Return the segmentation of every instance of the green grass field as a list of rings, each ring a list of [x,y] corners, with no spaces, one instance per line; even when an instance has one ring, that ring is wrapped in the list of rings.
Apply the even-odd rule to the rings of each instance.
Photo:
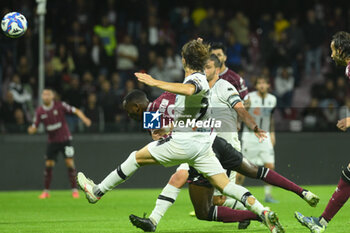
[[[69,191],[51,191],[51,199],[41,200],[37,198],[41,191],[11,192],[0,192],[0,233],[20,233],[24,232],[43,233],[86,233],[91,232],[95,233],[116,232],[143,232],[131,225],[128,219],[129,214],[141,215],[145,212],[149,214],[161,189],[145,189],[125,190],[121,189],[110,192],[98,203],[94,205],[89,204],[81,191],[81,198],[76,200],[72,199]],[[226,232],[269,232],[261,223],[253,222],[246,231],[237,230],[237,223],[229,224],[200,221],[188,215],[192,208],[187,189],[183,189],[176,202],[167,213],[158,226],[157,232],[190,232],[203,233]],[[335,188],[335,186],[314,186],[308,188],[320,196],[321,202],[317,208],[311,208],[302,200],[294,194],[277,188],[273,189],[275,198],[280,200],[280,204],[273,204],[269,206],[277,212],[287,232],[296,233],[309,231],[298,223],[293,215],[295,209],[305,214],[318,216],[323,210]],[[350,216],[350,205],[347,203],[328,227],[327,232],[336,233],[342,233],[349,232]],[[249,188],[259,200],[263,198],[263,188],[259,187]]]

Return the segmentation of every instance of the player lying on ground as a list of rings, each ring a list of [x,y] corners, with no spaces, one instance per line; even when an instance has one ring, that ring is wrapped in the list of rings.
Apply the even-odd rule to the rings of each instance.
[[[79,194],[77,190],[76,177],[76,171],[73,157],[74,155],[74,149],[71,144],[72,137],[65,119],[65,114],[75,114],[83,121],[86,126],[91,126],[91,121],[84,114],[82,111],[63,102],[58,101],[54,101],[54,92],[50,89],[47,88],[43,90],[42,95],[43,105],[37,108],[34,123],[28,129],[28,134],[36,134],[38,125],[42,122],[48,135],[48,143],[46,152],[46,156],[44,178],[44,185],[45,189],[39,197],[40,199],[50,198],[49,190],[52,178],[52,171],[57,159],[58,154],[61,153],[64,155],[66,165],[68,169],[68,175],[71,185],[73,198],[78,198]]]
[[[319,198],[276,173],[262,167],[258,167],[253,165],[246,160],[242,160],[242,154],[234,148],[240,149],[240,144],[236,130],[237,112],[246,123],[252,127],[256,126],[254,120],[244,108],[238,96],[235,87],[226,80],[219,79],[218,74],[220,63],[216,56],[212,55],[206,65],[205,72],[211,88],[211,94],[210,101],[212,104],[211,108],[217,112],[214,116],[214,118],[223,122],[224,131],[218,129],[218,135],[213,144],[213,149],[224,168],[231,170],[238,170],[252,178],[257,179],[262,179],[287,189],[293,191],[307,200],[309,204],[315,206]],[[220,208],[214,212],[218,215],[214,217],[208,215],[210,208],[218,208],[212,206],[212,200],[213,189],[209,182],[202,177],[193,169],[191,169],[189,182],[190,184],[190,195],[198,218],[204,220],[213,220],[227,222],[234,222],[247,220],[251,219],[256,220],[256,216],[248,214],[246,220],[243,214],[238,215],[231,209],[227,210]],[[150,217],[151,221],[147,218],[142,218],[132,215],[131,218],[134,224],[145,230],[155,230],[157,224],[168,208],[173,204],[176,199],[181,187],[185,184],[188,177],[188,167],[181,165],[173,175],[169,181],[168,185],[164,188],[157,201],[156,206]],[[165,92],[151,104],[147,99],[146,94],[140,91],[135,91],[126,96],[123,104],[125,109],[132,118],[138,120],[142,120],[143,112],[148,111],[154,112],[159,110],[166,119],[172,117],[172,110],[176,95]],[[236,200],[222,196],[218,196],[214,198],[214,205],[223,205],[231,208],[246,209]],[[159,138],[161,133],[168,133],[164,130],[154,130],[151,136],[155,139]],[[223,140],[219,136],[225,138],[230,144]],[[211,194],[209,197],[205,194]]]
[[[350,165],[349,163],[342,172],[338,185],[328,204],[326,208],[320,217],[307,217],[298,212],[295,212],[295,216],[298,220],[301,223],[305,226],[310,229],[311,232],[316,233],[324,232],[329,223],[342,207],[346,203],[350,196]],[[333,37],[331,44],[332,58],[336,63],[338,65],[346,66],[346,75],[350,80],[350,33],[344,32],[337,32]],[[350,127],[350,117],[338,121],[337,126],[340,130],[345,131]]]
[[[150,143],[138,151],[132,152],[127,159],[106,177],[100,184],[96,185],[90,180],[85,177],[83,173],[78,173],[78,183],[85,193],[87,198],[90,203],[95,203],[106,193],[123,182],[135,172],[141,166],[153,164],[161,164],[165,166],[173,166],[183,163],[187,163],[195,168],[206,176],[210,182],[224,194],[242,201],[249,210],[262,217],[263,221],[271,232],[284,232],[275,212],[269,210],[265,207],[245,188],[237,185],[229,180],[224,170],[212,151],[211,146],[213,139],[210,135],[211,133],[204,128],[188,128],[175,127],[172,135],[164,139]],[[157,87],[163,90],[177,94],[175,105],[175,120],[179,122],[186,122],[194,120],[200,121],[207,120],[206,112],[208,104],[209,85],[204,74],[202,74],[206,62],[209,57],[208,47],[198,41],[193,40],[184,45],[182,49],[182,60],[185,72],[185,78],[183,83],[170,83],[156,80],[146,74],[137,73],[136,75],[139,81],[151,86]],[[262,139],[265,135],[260,133]]]

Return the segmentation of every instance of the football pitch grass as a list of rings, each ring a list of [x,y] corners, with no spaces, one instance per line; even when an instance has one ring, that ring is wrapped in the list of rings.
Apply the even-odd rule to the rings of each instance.
[[[107,233],[143,232],[130,224],[128,217],[131,213],[142,217],[144,212],[150,214],[156,199],[162,189],[119,189],[111,192],[104,196],[101,201],[93,205],[88,203],[81,191],[80,199],[72,199],[70,191],[51,191],[51,198],[44,200],[37,199],[41,191],[26,191],[0,192],[0,233],[25,233],[29,232],[38,233]],[[161,221],[157,228],[157,232],[189,232],[204,233],[227,232],[268,232],[267,228],[258,222],[253,222],[247,230],[237,230],[237,223],[221,223],[201,221],[189,216],[189,212],[193,210],[189,197],[187,189],[183,189],[174,205],[169,210]],[[313,186],[307,187],[315,193],[320,196],[321,200],[317,208],[310,207],[300,198],[295,194],[277,188],[273,189],[274,197],[279,200],[279,204],[265,204],[277,212],[280,220],[287,232],[294,233],[309,232],[306,228],[302,227],[294,217],[293,213],[297,210],[306,215],[312,215],[319,216],[322,212],[335,189],[336,185],[330,186]],[[337,233],[344,233],[349,232],[350,218],[350,206],[348,202],[330,224],[326,232]],[[263,187],[250,187],[252,192],[259,200],[263,200]]]

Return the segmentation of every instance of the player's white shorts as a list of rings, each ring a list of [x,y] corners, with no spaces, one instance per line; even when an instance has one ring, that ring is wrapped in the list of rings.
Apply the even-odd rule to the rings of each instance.
[[[251,143],[243,142],[242,145],[242,152],[244,157],[254,164],[260,166],[262,166],[267,163],[275,163],[275,156],[274,149],[271,143],[254,143],[256,142]]]
[[[221,173],[225,173],[225,171],[222,167],[219,161],[212,150],[212,144],[213,140],[196,140],[198,139],[187,140],[181,137],[181,133],[160,141],[155,141],[148,144],[148,149],[150,153],[155,160],[161,164],[166,167],[172,166],[184,163],[187,163],[201,173],[206,177],[216,175]]]

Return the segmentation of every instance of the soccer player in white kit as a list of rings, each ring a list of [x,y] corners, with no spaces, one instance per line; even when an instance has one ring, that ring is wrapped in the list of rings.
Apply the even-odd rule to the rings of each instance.
[[[254,117],[259,127],[267,132],[267,140],[265,140],[261,143],[259,143],[254,134],[247,126],[244,126],[242,138],[242,150],[243,154],[249,161],[258,166],[263,166],[268,168],[272,170],[275,168],[275,152],[274,154],[275,137],[273,117],[273,113],[277,103],[277,100],[275,96],[269,93],[270,84],[268,78],[264,77],[257,77],[255,85],[256,91],[248,93],[250,100],[249,113]],[[279,201],[274,200],[271,194],[272,185],[265,185],[265,202],[273,203],[277,203]]]
[[[187,163],[192,166],[208,178],[210,182],[224,194],[242,201],[249,210],[261,216],[264,222],[271,232],[284,232],[275,213],[264,207],[248,190],[229,181],[225,171],[214,154],[211,148],[214,137],[210,137],[210,132],[203,128],[185,128],[175,127],[171,136],[162,140],[151,142],[143,148],[130,154],[126,161],[120,165],[105,178],[101,183],[96,185],[93,181],[87,179],[83,173],[78,173],[78,182],[90,203],[96,203],[104,194],[123,182],[135,172],[141,166],[153,164],[161,164],[165,166],[171,166],[183,163]],[[175,105],[175,121],[190,121],[194,120],[198,121],[206,119],[206,112],[208,105],[209,85],[204,74],[202,72],[209,55],[208,47],[200,41],[193,40],[184,45],[182,51],[182,60],[185,72],[185,78],[183,83],[170,83],[157,80],[146,74],[139,73],[135,73],[138,80],[150,86],[154,86],[166,91],[172,92],[177,94]],[[259,136],[264,139],[264,133]]]

